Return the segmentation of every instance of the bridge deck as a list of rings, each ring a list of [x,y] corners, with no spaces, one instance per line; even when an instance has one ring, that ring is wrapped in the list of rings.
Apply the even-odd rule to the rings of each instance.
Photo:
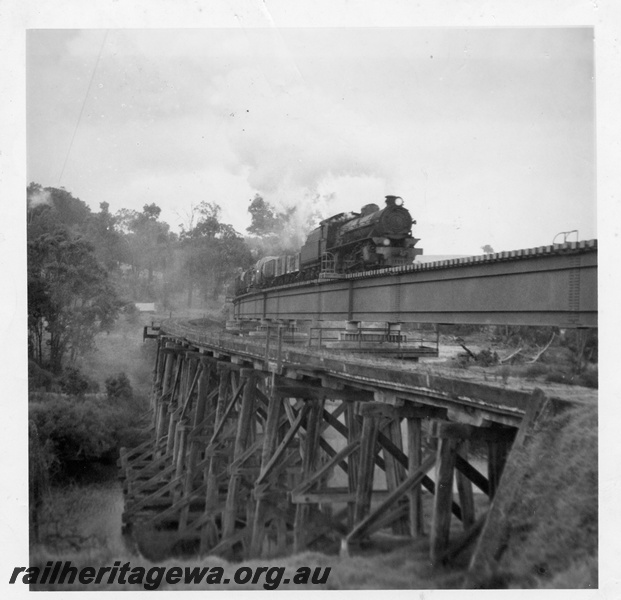
[[[496,381],[485,381],[485,374],[469,371],[444,369],[436,364],[428,365],[352,356],[285,345],[279,350],[274,341],[267,348],[265,341],[231,335],[222,332],[202,331],[188,321],[170,320],[162,324],[161,333],[197,346],[221,358],[249,360],[255,367],[291,378],[302,377],[329,380],[333,386],[372,391],[382,401],[394,402],[395,398],[438,407],[468,410],[490,421],[513,425],[519,424],[531,396],[537,387],[533,382],[520,381],[519,388]],[[596,401],[597,390],[556,385],[548,385],[545,390],[546,396],[574,402]]]

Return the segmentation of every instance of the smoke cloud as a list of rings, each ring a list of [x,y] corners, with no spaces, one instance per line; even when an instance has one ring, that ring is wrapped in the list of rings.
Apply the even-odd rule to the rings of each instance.
[[[28,207],[31,209],[43,204],[52,205],[51,195],[49,191],[42,189],[34,192],[28,195]]]

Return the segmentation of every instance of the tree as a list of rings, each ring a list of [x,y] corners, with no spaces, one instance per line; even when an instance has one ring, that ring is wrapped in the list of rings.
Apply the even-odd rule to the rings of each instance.
[[[248,211],[251,215],[251,225],[246,229],[249,234],[262,237],[275,234],[282,226],[287,219],[285,214],[281,213],[276,213],[275,208],[269,203],[264,200],[262,196],[256,194],[253,200],[250,201]]]
[[[169,230],[169,225],[158,220],[161,210],[155,203],[143,206],[142,212],[129,209],[122,209],[115,214],[115,227],[122,239],[122,247],[121,260],[130,266],[132,275],[131,292],[134,300],[138,300],[141,296],[145,299],[152,299],[154,295],[153,285],[154,273],[157,269],[164,270],[170,253],[170,247],[173,237]],[[146,282],[141,286],[141,276],[142,272],[146,272]]]
[[[216,203],[201,202],[193,211],[188,228],[182,227],[181,244],[188,296],[187,305],[191,308],[194,289],[197,284],[204,297],[217,298],[228,280],[232,279],[239,269],[249,267],[252,263],[252,257],[249,249],[243,239],[231,225],[220,222],[221,208]]]
[[[246,229],[250,235],[246,240],[253,253],[255,260],[265,256],[272,255],[290,254],[297,252],[306,239],[309,232],[315,227],[317,222],[321,217],[316,208],[298,210],[298,206],[293,206],[278,212],[274,207],[257,193],[254,199],[250,201],[248,211],[251,215],[251,225]],[[305,206],[316,207],[321,196],[317,195],[305,202]]]
[[[115,321],[121,304],[108,278],[108,273],[97,261],[93,246],[83,238],[72,235],[67,229],[59,228],[28,242],[28,277],[29,295],[28,304],[29,348],[32,358],[41,366],[46,365],[55,373],[61,372],[66,355],[72,361],[81,353],[92,347],[95,334],[101,330],[109,330]],[[49,349],[47,360],[42,347],[47,333],[45,342]]]
[[[58,227],[63,227],[76,234],[85,232],[92,215],[89,207],[81,200],[75,197],[63,188],[43,187],[39,184],[31,182],[27,189],[27,205],[28,239],[33,239]]]
[[[44,365],[44,357],[43,348],[45,340],[46,324],[46,316],[51,314],[53,309],[48,287],[40,273],[31,262],[29,253],[27,281],[28,297],[27,303],[28,315],[28,347],[29,357],[33,359],[38,365]]]
[[[481,247],[481,249],[484,254],[493,254],[494,252],[494,250],[492,246],[488,244],[487,244]]]
[[[94,247],[96,256],[101,264],[110,272],[117,270],[124,256],[121,234],[116,229],[117,218],[109,212],[109,203],[103,201],[100,205],[100,212],[92,215],[88,223],[86,234],[88,238],[92,243]]]

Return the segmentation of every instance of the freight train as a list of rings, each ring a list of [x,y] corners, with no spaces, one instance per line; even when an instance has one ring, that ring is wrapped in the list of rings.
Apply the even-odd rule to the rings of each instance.
[[[236,296],[258,289],[300,281],[315,279],[321,275],[330,276],[380,268],[411,264],[416,256],[422,254],[423,250],[414,247],[420,240],[412,236],[412,225],[416,223],[403,205],[403,198],[389,194],[385,199],[386,206],[381,210],[377,204],[366,204],[359,213],[340,213],[322,221],[309,235],[298,253],[289,255],[263,257],[252,267],[241,274],[236,283]]]

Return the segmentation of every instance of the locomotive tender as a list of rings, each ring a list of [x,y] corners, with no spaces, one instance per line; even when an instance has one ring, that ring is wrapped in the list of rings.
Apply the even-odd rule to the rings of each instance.
[[[413,237],[411,229],[415,223],[408,210],[403,207],[403,198],[389,194],[385,199],[386,206],[381,210],[375,203],[363,206],[360,213],[341,213],[324,220],[309,234],[305,243],[298,253],[292,255],[264,257],[239,277],[236,287],[236,296],[255,289],[313,279],[322,274],[330,276],[366,270],[411,264],[416,256],[422,254],[422,249],[414,248],[419,239]]]

